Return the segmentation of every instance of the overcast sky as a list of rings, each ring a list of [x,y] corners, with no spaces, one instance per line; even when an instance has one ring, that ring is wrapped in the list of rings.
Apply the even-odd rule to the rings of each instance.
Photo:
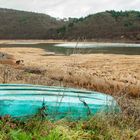
[[[0,0],[0,7],[3,8],[8,8],[21,10],[38,12],[43,13],[45,13],[52,16],[61,18],[66,17],[78,17],[85,16],[89,14],[90,14],[107,10],[140,10],[140,0]]]

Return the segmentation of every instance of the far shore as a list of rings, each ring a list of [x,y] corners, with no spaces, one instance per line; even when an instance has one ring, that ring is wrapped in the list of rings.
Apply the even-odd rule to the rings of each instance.
[[[0,44],[33,44],[48,43],[52,44],[55,43],[53,44],[58,43],[77,43],[75,42],[84,43],[82,42],[87,43],[85,42],[90,43],[121,43],[136,44],[140,44],[140,40],[136,41],[128,40],[111,40],[107,39],[106,41],[106,39],[102,39],[96,40],[97,39],[89,40],[85,40],[81,41],[80,39],[80,41],[74,40],[62,40],[46,39],[47,40],[39,39],[0,39]]]

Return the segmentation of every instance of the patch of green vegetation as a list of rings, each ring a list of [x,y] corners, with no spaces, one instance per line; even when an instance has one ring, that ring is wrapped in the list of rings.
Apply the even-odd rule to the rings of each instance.
[[[109,115],[103,115],[99,114],[85,121],[83,120],[75,122],[70,122],[66,120],[62,120],[55,122],[51,122],[47,120],[40,120],[36,118],[34,118],[24,122],[15,121],[9,118],[8,116],[6,117],[1,118],[0,123],[0,139],[3,140],[124,140],[122,139],[129,140],[133,140],[137,137],[138,133],[138,129],[140,129],[139,122],[135,119],[132,117],[127,116],[122,114],[118,115],[111,116]]]

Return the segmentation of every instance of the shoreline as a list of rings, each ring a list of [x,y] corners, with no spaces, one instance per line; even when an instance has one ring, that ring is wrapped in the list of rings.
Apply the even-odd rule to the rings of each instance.
[[[105,39],[101,40],[103,39],[99,40],[93,40],[95,39],[91,40],[78,41],[76,40],[62,40],[46,39],[0,39],[0,44],[33,44],[48,43],[52,44],[55,43],[78,43],[76,42],[83,43],[96,43],[98,44],[103,43],[107,44],[105,43],[111,43],[118,44],[116,43],[129,44],[140,44],[140,41],[136,41],[124,40],[112,40],[114,41],[110,40],[103,40]]]

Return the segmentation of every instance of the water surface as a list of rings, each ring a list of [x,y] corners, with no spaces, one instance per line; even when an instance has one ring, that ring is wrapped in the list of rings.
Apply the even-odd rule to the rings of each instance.
[[[85,54],[89,54],[93,53],[96,54],[100,53],[105,54],[118,54],[135,55],[140,55],[140,44],[136,44],[120,43],[62,43],[64,44],[58,43],[59,44],[52,43],[48,43],[30,44],[26,44],[20,43],[22,44],[0,44],[0,47],[28,47],[37,48],[41,48],[47,51],[56,53],[57,54],[61,54],[68,55],[77,53]]]

